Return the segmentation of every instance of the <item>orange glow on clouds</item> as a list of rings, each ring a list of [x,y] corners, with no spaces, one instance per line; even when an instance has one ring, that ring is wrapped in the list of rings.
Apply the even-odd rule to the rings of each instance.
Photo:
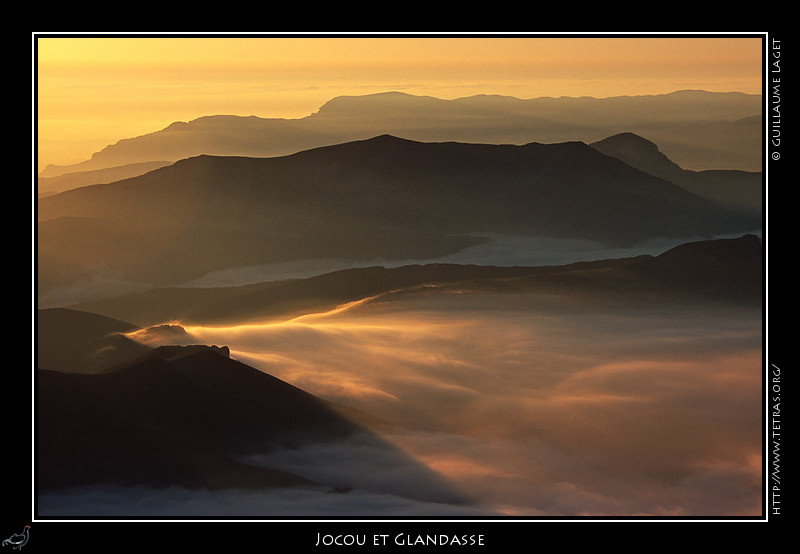
[[[493,507],[507,513],[662,514],[757,513],[760,508],[759,473],[761,462],[761,319],[757,310],[752,313],[645,314],[557,314],[536,312],[521,295],[478,297],[467,294],[454,297],[430,295],[420,300],[369,303],[277,324],[222,328],[186,327],[201,342],[229,345],[232,356],[324,398],[362,409],[398,426],[386,439]],[[731,506],[725,490],[734,491],[740,501]]]

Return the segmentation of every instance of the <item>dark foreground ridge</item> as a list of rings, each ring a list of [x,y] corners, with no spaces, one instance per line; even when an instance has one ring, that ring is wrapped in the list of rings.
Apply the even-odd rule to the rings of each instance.
[[[378,487],[382,493],[458,504],[469,501],[465,495],[454,490],[443,478],[401,452],[353,418],[371,417],[351,408],[331,404],[283,381],[230,358],[226,347],[196,345],[158,347],[129,362],[91,374],[38,369],[36,380],[36,488],[38,492],[68,491],[77,487],[105,487],[109,486],[167,488],[179,487],[196,491],[273,489],[291,487],[326,493],[348,493],[335,480],[322,482],[298,473],[249,463],[279,449],[301,449],[306,447],[349,448],[350,441],[379,454],[378,460],[391,460],[392,465],[416,476],[417,482],[426,484],[421,491],[406,491],[389,482],[371,482],[366,487]]]
[[[196,347],[184,351],[173,348],[156,349],[135,362],[102,374],[70,374],[41,369],[37,373],[37,486],[39,490],[102,483],[138,485],[222,488],[312,485],[310,480],[283,472],[250,466],[236,461],[234,455],[247,453],[247,449],[296,443],[317,438],[329,439],[355,431],[355,427],[336,415],[324,402],[284,382],[230,359],[218,350]]]

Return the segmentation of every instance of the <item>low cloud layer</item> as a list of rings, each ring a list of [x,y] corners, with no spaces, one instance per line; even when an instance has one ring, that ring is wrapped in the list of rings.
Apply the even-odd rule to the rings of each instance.
[[[383,437],[490,510],[511,515],[645,515],[720,516],[760,514],[761,497],[761,312],[736,309],[677,309],[661,313],[557,313],[539,310],[536,297],[460,294],[427,296],[365,305],[335,315],[280,324],[226,328],[189,328],[189,332],[203,342],[229,345],[232,356],[324,398],[365,410],[398,426]],[[273,455],[269,461],[324,477],[332,453],[310,452]],[[351,457],[339,479],[360,469],[363,482],[378,481],[366,458],[362,469]]]

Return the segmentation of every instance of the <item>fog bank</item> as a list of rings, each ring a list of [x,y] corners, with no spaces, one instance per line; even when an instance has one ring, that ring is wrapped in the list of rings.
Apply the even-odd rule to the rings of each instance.
[[[186,329],[201,342],[229,345],[232,356],[321,397],[365,410],[396,425],[384,437],[490,509],[512,515],[758,515],[761,507],[761,310],[679,307],[659,313],[628,312],[540,311],[534,295],[433,294],[362,304],[352,309],[280,324]],[[319,473],[331,455],[310,452],[272,455],[268,461]]]

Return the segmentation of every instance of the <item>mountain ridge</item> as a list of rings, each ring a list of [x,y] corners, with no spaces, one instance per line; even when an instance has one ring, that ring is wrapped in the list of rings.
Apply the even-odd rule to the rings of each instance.
[[[750,172],[734,170],[715,170],[697,171],[685,170],[666,156],[655,143],[633,133],[627,132],[611,136],[590,144],[591,147],[607,155],[617,158],[631,166],[675,184],[691,192],[723,206],[753,214],[761,214],[763,203],[763,176],[761,172]]]
[[[61,373],[42,369],[37,371],[37,481],[40,491],[93,484],[148,485],[159,488],[177,486],[214,489],[313,486],[313,481],[287,472],[247,465],[236,460],[235,454],[242,445],[261,436],[262,441],[278,440],[277,428],[265,426],[258,430],[259,422],[237,414],[235,407],[218,395],[209,396],[211,390],[185,371],[192,365],[199,371],[204,367],[221,369],[222,357],[210,352],[192,354],[177,361],[169,361],[155,356],[146,362],[133,362],[108,374]],[[253,368],[253,375],[259,382],[270,378]],[[221,375],[212,379],[221,387],[228,380]],[[270,398],[263,387],[256,388],[264,394],[262,401]],[[240,367],[232,361],[224,363],[232,368]],[[307,423],[313,427],[315,419],[311,418]],[[254,442],[252,446],[263,446],[263,442]]]
[[[228,357],[227,350],[203,345],[160,347],[101,373],[75,373],[36,369],[36,486],[39,493],[69,494],[73,491],[121,487],[136,495],[145,486],[149,491],[182,489],[207,495],[219,491],[262,491],[291,488],[321,494],[350,492],[337,484],[342,476],[324,476],[320,479],[303,476],[304,468],[279,469],[259,459],[277,450],[311,448],[368,448],[380,460],[392,460],[393,467],[409,473],[426,486],[418,491],[408,491],[393,481],[391,474],[364,482],[362,490],[414,499],[453,503],[468,502],[467,496],[457,491],[440,476],[378,436],[362,422],[386,424],[359,410],[330,403],[271,375]],[[367,464],[380,462],[361,460]]]
[[[525,100],[507,96],[479,95],[447,100],[393,91],[371,95],[336,97],[323,104],[318,111],[299,119],[268,118],[257,116],[202,116],[188,122],[174,122],[162,130],[135,137],[125,138],[94,153],[89,160],[74,166],[47,166],[39,175],[43,177],[51,177],[61,173],[164,159],[165,154],[172,161],[195,154],[275,156],[323,145],[360,139],[383,132],[398,134],[417,140],[454,140],[470,142],[522,143],[529,142],[560,142],[566,140],[596,140],[626,129],[651,136],[680,159],[687,150],[678,134],[685,125],[737,120],[762,113],[758,95],[689,91],[668,94],[602,98],[578,97],[544,97]],[[383,115],[370,101],[402,101],[402,111],[408,114],[404,120],[382,120]],[[236,130],[219,128],[219,134],[202,125],[208,118],[227,119],[245,124]],[[615,122],[611,128],[595,117],[596,103],[613,106]],[[418,107],[419,101],[445,107],[442,113],[426,113],[421,120],[409,104]],[[670,134],[646,122],[644,115],[667,121],[680,115],[680,121],[670,123]],[[732,161],[708,164],[700,169],[751,169],[757,158],[753,158],[747,167],[731,167]],[[741,145],[734,146],[730,132],[725,139],[716,141],[717,157],[724,148],[734,148],[741,153]],[[327,115],[341,112],[342,104],[354,104],[353,109],[346,111],[345,121],[325,121]],[[199,132],[185,148],[176,143],[176,132],[186,139],[195,127]],[[513,104],[513,109],[507,113],[498,112],[494,99]],[[676,102],[684,104],[664,110],[653,102]],[[553,102],[569,103],[569,108],[553,113]],[[481,111],[472,113],[464,111],[468,104],[473,110],[477,103]],[[637,103],[619,111],[617,103]],[[708,102],[709,97],[720,101],[718,109]],[[536,124],[521,124],[523,115]],[[755,135],[749,139],[756,146],[760,137]],[[506,133],[497,125],[510,125]],[[581,108],[580,113],[572,115],[576,105]],[[452,110],[461,114],[459,118],[452,118]],[[744,134],[734,139],[743,144]],[[503,119],[492,121],[500,113]],[[693,109],[686,102],[697,104]]]
[[[340,270],[313,277],[233,287],[218,287],[211,289],[155,289],[142,293],[77,305],[72,308],[134,321],[145,328],[168,320],[190,325],[281,321],[308,314],[324,312],[345,304],[366,299],[388,299],[395,294],[425,294],[437,291],[464,290],[552,294],[566,298],[574,296],[617,305],[649,309],[664,302],[716,302],[752,305],[762,301],[762,268],[763,250],[760,239],[753,235],[743,235],[737,238],[687,242],[655,256],[650,255],[548,266],[489,266],[450,264],[411,265],[389,268],[378,266]]]
[[[451,142],[425,143],[384,134],[370,139],[321,147],[277,158],[218,157],[207,155],[188,158],[140,176],[105,185],[88,186],[39,199],[37,214],[41,290],[88,276],[87,269],[114,271],[118,279],[163,283],[186,281],[212,271],[233,267],[292,260],[339,257],[349,259],[431,259],[485,241],[475,234],[491,232],[521,235],[588,239],[629,245],[648,238],[704,236],[752,230],[761,223],[721,207],[664,180],[643,172],[578,141],[552,144],[498,145]]]

